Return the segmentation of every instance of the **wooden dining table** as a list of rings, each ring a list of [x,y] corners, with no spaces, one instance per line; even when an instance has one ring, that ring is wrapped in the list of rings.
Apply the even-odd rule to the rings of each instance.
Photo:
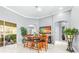
[[[40,49],[41,51],[43,47],[43,43],[45,43],[45,40],[41,40],[41,38],[40,37],[30,36],[29,37],[28,36],[26,40],[27,46],[28,47],[34,49],[38,51],[39,54]],[[29,46],[30,44],[30,47]]]

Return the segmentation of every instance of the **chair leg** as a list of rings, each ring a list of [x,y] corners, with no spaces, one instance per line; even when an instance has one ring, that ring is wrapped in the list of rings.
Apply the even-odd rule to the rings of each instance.
[[[48,45],[45,45],[45,51],[47,51],[48,47]]]
[[[38,53],[40,53],[39,49],[38,48]]]

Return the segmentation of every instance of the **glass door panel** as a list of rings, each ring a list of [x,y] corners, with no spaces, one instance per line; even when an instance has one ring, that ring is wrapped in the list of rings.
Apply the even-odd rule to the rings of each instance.
[[[16,43],[16,24],[14,23],[9,22],[5,22],[5,45],[8,45]]]
[[[3,46],[4,42],[4,21],[0,20],[0,47]]]

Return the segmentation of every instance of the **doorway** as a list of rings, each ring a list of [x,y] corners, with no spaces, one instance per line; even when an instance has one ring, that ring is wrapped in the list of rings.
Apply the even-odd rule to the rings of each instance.
[[[28,28],[28,34],[33,34],[31,35],[37,34],[37,29],[35,24],[33,25],[29,25]]]
[[[67,21],[60,21],[58,22],[59,26],[59,40],[62,41],[66,41],[65,34],[64,33],[64,29],[67,27],[68,23]]]

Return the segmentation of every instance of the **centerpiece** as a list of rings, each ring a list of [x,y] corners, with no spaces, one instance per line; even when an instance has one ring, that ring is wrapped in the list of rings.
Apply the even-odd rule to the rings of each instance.
[[[67,28],[64,30],[64,34],[65,34],[68,41],[68,45],[67,50],[71,52],[74,52],[72,45],[72,43],[74,38],[74,36],[75,38],[78,33],[78,29],[74,28]]]

